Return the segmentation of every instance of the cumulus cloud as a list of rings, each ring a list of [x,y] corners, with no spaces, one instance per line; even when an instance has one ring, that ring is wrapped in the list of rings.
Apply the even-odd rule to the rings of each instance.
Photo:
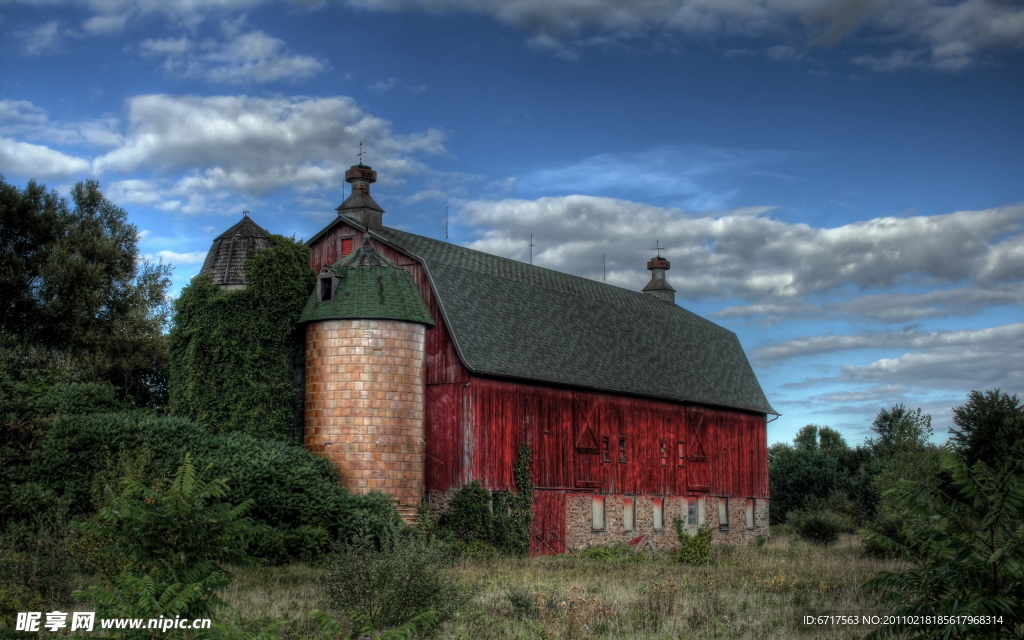
[[[188,38],[152,39],[145,40],[140,47],[144,55],[165,57],[163,67],[169,74],[180,77],[201,79],[211,83],[239,85],[270,82],[280,80],[297,81],[310,78],[324,70],[327,66],[317,58],[293,54],[284,41],[270,36],[260,30],[243,33],[238,32],[234,26],[226,24],[224,29],[228,38],[226,42],[219,42],[209,39],[198,42]]]
[[[104,118],[75,122],[53,122],[45,111],[26,100],[0,100],[0,135],[14,136],[20,139],[67,145],[78,145],[94,147],[113,147],[122,143],[123,139],[117,130],[118,122],[115,118]]]
[[[68,155],[41,145],[32,144],[6,138],[0,136],[0,172],[31,178],[41,178],[72,175],[86,173],[90,168],[90,163],[85,159]]]
[[[132,97],[128,102],[128,132],[124,144],[94,160],[98,172],[152,169],[163,171],[196,170],[186,179],[194,188],[213,189],[228,188],[247,193],[258,193],[284,186],[309,188],[340,183],[349,164],[345,159],[354,158],[359,142],[364,142],[374,165],[392,179],[424,170],[425,166],[411,156],[419,153],[436,154],[444,151],[442,133],[432,129],[421,133],[404,135],[393,132],[391,123],[362,111],[351,98],[343,96],[323,98],[291,97],[263,98],[244,96],[178,96],[159,94]]]
[[[884,217],[831,228],[818,228],[768,218],[769,207],[734,210],[699,217],[680,210],[609,198],[576,195],[525,200],[479,200],[460,203],[460,222],[478,229],[479,238],[468,245],[476,249],[524,260],[531,232],[535,239],[534,260],[537,264],[587,277],[600,277],[602,253],[607,255],[610,283],[637,289],[648,279],[644,266],[657,239],[673,266],[668,278],[681,297],[738,296],[762,302],[773,297],[789,299],[782,303],[794,309],[807,309],[797,299],[808,294],[854,288],[885,288],[900,284],[974,281],[989,286],[1024,278],[1020,249],[1024,220],[1024,204],[983,210],[901,218]]]

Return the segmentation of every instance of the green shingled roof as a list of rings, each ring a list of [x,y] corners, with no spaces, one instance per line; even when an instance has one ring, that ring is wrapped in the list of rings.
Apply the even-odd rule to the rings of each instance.
[[[333,276],[331,299],[320,301],[320,281],[299,317],[299,323],[344,319],[371,319],[405,321],[423,324],[433,328],[435,324],[410,274],[368,245],[359,249],[327,268],[325,275]]]
[[[664,302],[651,296],[385,227],[369,230],[373,236],[423,262],[437,300],[463,363],[475,373],[548,382],[583,388],[777,414],[767,400],[735,334],[676,305]],[[340,221],[363,228],[349,219],[339,218],[311,239],[310,244]]]

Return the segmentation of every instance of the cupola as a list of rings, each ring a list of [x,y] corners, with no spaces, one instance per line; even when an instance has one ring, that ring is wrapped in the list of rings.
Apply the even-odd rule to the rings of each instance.
[[[370,167],[361,163],[351,167],[345,174],[345,180],[353,186],[350,196],[336,209],[339,216],[344,216],[356,222],[365,229],[380,229],[382,224],[383,209],[370,197],[370,184],[377,181],[377,172]]]
[[[647,269],[652,272],[652,277],[648,284],[643,288],[642,292],[670,304],[674,304],[674,298],[675,290],[671,287],[667,281],[666,274],[670,267],[670,262],[661,256],[659,251],[658,255],[647,263]]]

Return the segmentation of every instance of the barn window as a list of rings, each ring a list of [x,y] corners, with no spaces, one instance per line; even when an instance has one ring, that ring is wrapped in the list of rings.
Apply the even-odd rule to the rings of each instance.
[[[687,526],[696,526],[700,524],[699,499],[695,497],[689,497],[687,500]]]
[[[729,530],[729,509],[728,498],[719,498],[718,504],[719,522],[719,526],[720,530]]]
[[[623,527],[624,531],[633,531],[635,528],[635,498],[632,496],[623,496]]]
[[[604,495],[592,494],[592,530],[604,530],[605,525]]]
[[[606,463],[610,461],[610,436],[604,435],[606,436],[602,436],[602,462]]]
[[[652,509],[653,529],[658,530],[664,529],[664,499],[661,497],[652,497]]]
[[[659,444],[660,452],[660,461],[662,466],[668,466],[668,446],[667,441],[661,440]]]
[[[747,529],[755,529],[755,520],[754,516],[755,512],[755,499],[746,499],[746,525]]]
[[[626,452],[626,436],[619,436],[619,463],[627,463]]]
[[[320,275],[319,282],[319,301],[331,301],[333,296],[334,286],[334,277],[330,274]]]
[[[677,441],[677,466],[681,468],[685,466],[686,458],[685,441]]]
[[[343,257],[348,255],[352,253],[353,249],[353,238],[351,237],[341,238],[341,254]]]

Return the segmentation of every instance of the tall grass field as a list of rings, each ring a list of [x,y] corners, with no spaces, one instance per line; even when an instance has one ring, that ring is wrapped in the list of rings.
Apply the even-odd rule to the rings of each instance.
[[[629,552],[604,554],[600,559],[568,555],[532,558],[462,558],[454,565],[452,578],[476,585],[477,592],[455,617],[434,632],[434,638],[511,640],[542,639],[581,640],[591,638],[657,639],[748,638],[752,639],[817,638],[861,638],[871,629],[851,627],[838,628],[800,624],[808,611],[837,613],[871,610],[875,605],[859,585],[883,570],[901,570],[900,562],[869,558],[861,552],[859,535],[846,535],[829,548],[809,544],[777,530],[764,545],[714,545],[715,564],[698,568],[674,562],[666,555]],[[255,631],[274,620],[284,620],[281,638],[321,638],[309,614],[314,610],[329,610],[322,585],[323,569],[307,565],[238,569],[238,580],[222,594],[240,624]]]

